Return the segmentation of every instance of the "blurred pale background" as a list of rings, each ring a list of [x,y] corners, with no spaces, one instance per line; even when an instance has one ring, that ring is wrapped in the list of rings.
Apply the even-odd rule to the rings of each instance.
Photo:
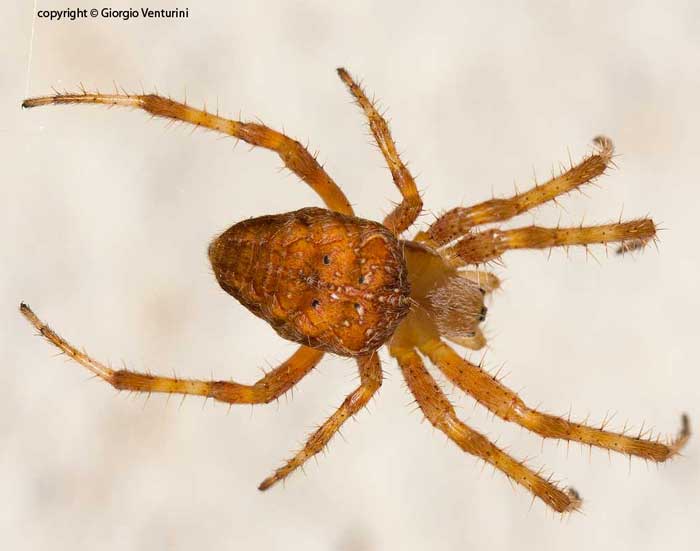
[[[307,470],[263,495],[255,488],[355,386],[354,363],[330,356],[279,405],[232,408],[200,400],[120,395],[61,358],[34,334],[16,310],[23,299],[60,332],[102,360],[160,373],[254,381],[262,368],[281,361],[295,349],[219,289],[207,265],[206,246],[214,235],[243,218],[321,204],[308,188],[283,171],[276,156],[200,131],[169,127],[140,113],[92,107],[61,107],[22,112],[32,21],[31,1],[4,6],[1,143],[3,152],[1,284],[0,529],[6,549],[288,549],[358,551],[385,549],[694,549],[700,512],[700,447],[695,436],[682,458],[660,467],[598,451],[548,442],[496,420],[449,387],[463,418],[518,455],[553,471],[585,497],[584,512],[560,520],[528,495],[457,449],[415,412],[396,366],[384,356],[388,376],[379,396]],[[333,70],[344,64],[389,108],[393,132],[422,189],[430,213],[504,194],[546,178],[559,163],[589,152],[591,137],[603,132],[616,142],[619,169],[584,191],[516,222],[575,224],[651,214],[664,228],[658,248],[634,257],[606,257],[603,248],[592,249],[599,263],[579,251],[509,253],[500,269],[506,286],[491,302],[486,328],[493,342],[485,363],[511,372],[506,381],[531,404],[596,420],[617,411],[613,425],[650,423],[665,435],[677,431],[683,410],[698,424],[698,198],[700,8],[692,2],[511,2],[249,2],[190,2],[188,20],[36,21],[28,92],[33,96],[64,88],[112,89],[113,80],[130,90],[154,89],[235,116],[256,117],[312,145],[363,217],[378,219],[399,196],[355,106]],[[39,2],[39,8],[91,7],[90,2]],[[163,7],[167,2],[114,2],[111,7]]]

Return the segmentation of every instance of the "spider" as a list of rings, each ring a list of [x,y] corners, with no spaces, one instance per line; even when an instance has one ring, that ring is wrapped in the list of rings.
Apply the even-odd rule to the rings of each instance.
[[[619,252],[641,248],[656,237],[655,223],[648,218],[602,225],[554,228],[531,226],[505,230],[479,227],[505,221],[565,194],[603,175],[612,162],[613,144],[607,137],[594,138],[595,150],[578,164],[526,192],[449,210],[409,241],[400,236],[413,225],[424,207],[415,182],[399,155],[385,120],[346,70],[340,67],[337,73],[367,117],[370,128],[403,199],[381,223],[357,217],[343,192],[301,143],[262,124],[232,120],[153,94],[64,93],[24,100],[23,108],[55,104],[97,104],[138,108],[153,115],[220,132],[277,153],[287,167],[318,194],[326,206],[249,219],[232,226],[209,244],[208,255],[219,285],[254,314],[267,321],[279,335],[300,345],[291,357],[250,386],[233,382],[180,379],[113,369],[77,349],[40,320],[24,302],[20,312],[55,347],[119,390],[205,396],[231,404],[267,404],[287,392],[315,367],[326,352],[356,359],[361,382],[339,407],[308,439],[304,447],[258,486],[264,491],[289,475],[324,448],[343,423],[363,408],[382,385],[382,371],[378,351],[385,344],[397,362],[409,389],[426,418],[460,448],[494,466],[557,512],[576,511],[582,503],[575,489],[562,488],[523,462],[515,459],[459,419],[451,403],[425,367],[423,357],[428,359],[456,386],[499,417],[518,424],[542,437],[573,441],[658,462],[671,458],[684,446],[690,435],[688,416],[683,415],[680,433],[667,441],[613,432],[545,413],[532,408],[495,376],[460,356],[446,341],[478,351],[487,342],[479,326],[487,313],[483,298],[501,285],[496,275],[479,268],[510,250],[620,243]]]

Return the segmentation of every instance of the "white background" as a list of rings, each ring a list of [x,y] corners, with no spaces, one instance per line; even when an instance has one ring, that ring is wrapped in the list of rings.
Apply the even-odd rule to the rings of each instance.
[[[619,169],[583,191],[516,221],[543,225],[591,223],[650,214],[663,228],[658,249],[622,259],[593,248],[599,264],[581,251],[513,252],[504,257],[504,289],[489,303],[487,366],[511,372],[505,381],[534,406],[596,420],[617,411],[613,425],[649,423],[665,435],[677,431],[684,410],[698,424],[698,170],[700,8],[684,2],[492,2],[234,2],[188,2],[189,20],[36,21],[31,69],[28,73],[32,2],[4,6],[0,142],[3,154],[0,325],[0,529],[7,549],[290,549],[359,551],[381,549],[692,549],[700,511],[700,449],[694,436],[680,459],[662,466],[548,442],[495,419],[447,386],[464,419],[534,465],[545,465],[585,498],[583,513],[561,519],[525,493],[456,448],[415,412],[396,366],[383,355],[387,379],[377,398],[306,471],[263,494],[255,488],[356,385],[353,362],[330,356],[279,405],[229,408],[203,400],[118,395],[38,339],[16,310],[23,299],[65,336],[106,362],[159,373],[254,382],[262,367],[279,363],[295,349],[219,289],[206,261],[210,238],[242,218],[321,204],[311,190],[280,168],[279,158],[203,131],[167,127],[141,113],[95,107],[53,107],[21,112],[27,79],[29,95],[43,95],[55,88],[112,90],[114,81],[131,91],[154,89],[235,116],[257,118],[311,145],[362,216],[377,220],[400,198],[356,108],[334,72],[343,64],[388,108],[394,136],[419,181],[427,209],[422,226],[444,209],[506,194],[547,178],[554,166],[590,152],[590,139],[601,132],[614,138]],[[39,8],[93,7],[88,2],[39,2]],[[110,7],[160,7],[165,1],[114,2]]]

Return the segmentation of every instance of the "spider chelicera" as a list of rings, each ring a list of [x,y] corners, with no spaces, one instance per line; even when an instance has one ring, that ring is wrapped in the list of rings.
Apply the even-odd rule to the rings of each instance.
[[[558,512],[577,510],[581,502],[575,490],[561,488],[521,461],[516,460],[458,418],[452,405],[424,366],[423,357],[435,364],[447,379],[502,419],[514,422],[543,437],[570,440],[662,463],[677,453],[690,435],[688,418],[684,414],[679,435],[667,441],[612,432],[534,410],[495,377],[456,353],[446,340],[476,350],[486,345],[479,326],[486,314],[483,298],[499,286],[498,278],[479,267],[513,249],[532,249],[618,243],[621,251],[641,248],[656,237],[656,227],[651,218],[584,227],[552,228],[532,226],[509,229],[478,229],[482,225],[503,222],[567,193],[602,175],[610,164],[614,150],[609,138],[595,137],[596,150],[577,165],[539,186],[505,199],[492,199],[470,207],[451,209],[410,241],[400,236],[413,225],[424,206],[413,178],[399,156],[386,122],[346,70],[341,68],[337,72],[368,119],[370,128],[404,200],[380,223],[357,217],[341,189],[300,143],[262,124],[230,120],[157,95],[66,93],[24,100],[23,107],[77,103],[132,107],[162,117],[217,131],[278,153],[286,167],[317,192],[328,208],[306,208],[292,212],[249,219],[232,226],[209,245],[209,257],[219,285],[253,313],[267,321],[283,337],[301,345],[291,357],[251,386],[227,381],[186,380],[112,369],[75,348],[41,321],[25,303],[20,311],[43,336],[67,355],[119,390],[200,395],[232,404],[268,403],[288,391],[316,366],[326,352],[356,358],[361,383],[294,456],[259,485],[263,491],[284,478],[324,448],[345,421],[365,406],[382,384],[382,371],[377,351],[386,344],[399,365],[409,389],[427,419],[465,451],[493,465]]]

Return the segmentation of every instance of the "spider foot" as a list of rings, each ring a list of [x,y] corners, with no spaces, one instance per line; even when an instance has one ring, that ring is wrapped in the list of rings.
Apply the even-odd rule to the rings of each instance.
[[[681,419],[681,428],[676,438],[671,443],[669,446],[670,449],[669,458],[672,457],[680,452],[686,444],[689,439],[691,433],[689,416],[685,413],[683,413]]]
[[[606,136],[601,135],[594,137],[592,141],[596,148],[596,154],[601,156],[601,157],[606,164],[609,163],[613,156],[614,152],[614,146],[612,140]]]
[[[568,508],[563,511],[562,510],[562,514],[570,512],[580,511],[583,501],[580,495],[577,490],[572,487],[568,487],[564,489],[564,493],[569,497],[570,502]]]

